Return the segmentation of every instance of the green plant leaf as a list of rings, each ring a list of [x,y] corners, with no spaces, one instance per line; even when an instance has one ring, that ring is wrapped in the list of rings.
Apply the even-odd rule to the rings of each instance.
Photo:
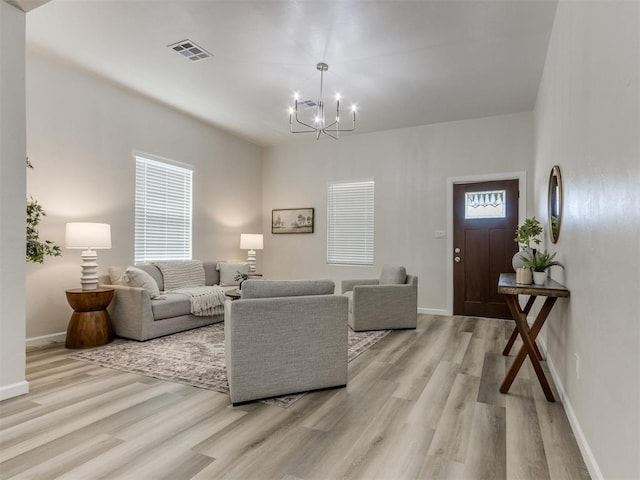
[[[26,261],[29,262],[43,264],[45,256],[61,256],[61,248],[50,240],[41,241],[39,237],[39,232],[36,228],[40,222],[41,217],[45,217],[46,213],[37,200],[30,196],[26,204]],[[27,168],[33,169],[33,166],[27,158]]]

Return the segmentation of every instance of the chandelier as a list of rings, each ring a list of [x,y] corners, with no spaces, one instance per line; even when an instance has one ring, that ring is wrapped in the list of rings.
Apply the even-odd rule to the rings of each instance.
[[[323,99],[323,75],[328,69],[328,65],[322,62],[317,64],[316,68],[320,71],[320,93],[319,100],[315,102],[308,100],[299,103],[299,96],[297,91],[294,96],[295,102],[294,106],[289,108],[289,120],[291,133],[315,133],[317,141],[321,134],[325,134],[334,139],[339,139],[339,132],[347,132],[355,130],[356,112],[356,105],[351,106],[352,119],[350,128],[341,128],[340,121],[340,95],[336,94],[336,101],[335,118],[328,121],[325,117],[325,105]],[[303,118],[299,118],[299,105],[303,106],[303,110],[309,110],[313,112],[311,115],[302,113]]]

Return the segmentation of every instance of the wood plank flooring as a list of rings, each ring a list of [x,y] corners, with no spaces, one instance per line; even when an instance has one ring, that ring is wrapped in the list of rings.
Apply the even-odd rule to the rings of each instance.
[[[59,345],[27,352],[27,378],[30,383],[30,394],[0,403],[0,479],[257,479],[307,480],[318,479],[577,479],[590,478],[560,402],[547,403],[527,360],[508,395],[499,394],[498,387],[513,358],[500,355],[514,323],[493,319],[420,315],[417,330],[395,331],[349,364],[348,388],[310,393],[286,410],[256,402],[235,409],[224,394],[103,368],[68,358],[70,351]]]

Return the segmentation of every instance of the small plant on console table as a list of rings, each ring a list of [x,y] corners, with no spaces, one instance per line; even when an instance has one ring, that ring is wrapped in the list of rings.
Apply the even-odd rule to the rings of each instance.
[[[554,266],[559,266],[562,268],[564,268],[562,264],[555,260],[556,252],[552,254],[545,251],[538,251],[529,256],[523,256],[523,261],[526,266],[537,272],[543,272],[547,270],[547,268]]]
[[[546,251],[537,251],[528,256],[522,255],[524,265],[532,269],[533,271],[534,283],[539,285],[544,284],[547,276],[547,269],[553,266],[559,266],[564,269],[564,267],[561,263],[555,260],[556,252],[550,254]]]
[[[532,242],[536,247],[542,242],[538,237],[543,231],[542,227],[538,219],[535,216],[530,218],[525,219],[524,223],[516,229],[514,241],[518,243],[520,251],[516,252],[512,259],[512,266],[516,272],[523,267],[523,260],[527,255],[535,254],[535,248],[531,247]]]
[[[531,242],[535,243],[536,246],[540,245],[541,241],[538,237],[543,231],[542,227],[538,219],[534,216],[526,219],[522,225],[517,228],[514,241],[518,243],[522,251],[526,251],[531,248]]]

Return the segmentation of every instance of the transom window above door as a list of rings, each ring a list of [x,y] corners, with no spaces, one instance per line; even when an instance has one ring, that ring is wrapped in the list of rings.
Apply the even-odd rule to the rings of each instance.
[[[505,218],[506,214],[505,205],[505,190],[493,190],[491,191],[465,192],[465,219]]]

